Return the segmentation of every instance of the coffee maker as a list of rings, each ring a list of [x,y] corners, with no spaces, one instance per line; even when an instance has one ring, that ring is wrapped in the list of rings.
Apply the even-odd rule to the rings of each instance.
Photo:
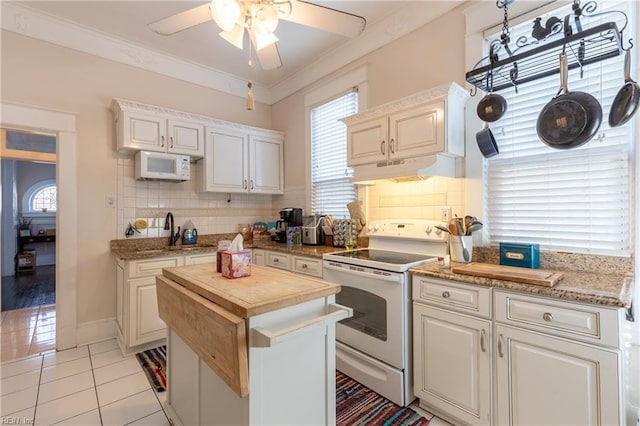
[[[276,223],[276,237],[275,241],[283,243],[286,243],[286,231],[288,227],[303,226],[303,210],[300,208],[294,208],[291,207],[282,209],[279,213],[281,218]]]

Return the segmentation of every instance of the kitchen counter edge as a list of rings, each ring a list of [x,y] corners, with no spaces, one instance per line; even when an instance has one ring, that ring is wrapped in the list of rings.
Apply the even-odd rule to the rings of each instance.
[[[580,302],[629,309],[631,306],[634,281],[633,273],[607,274],[597,272],[559,271],[563,273],[563,278],[555,286],[550,287],[468,275],[459,274],[452,272],[451,268],[445,268],[436,263],[425,265],[410,269],[410,272],[417,276],[425,276],[490,287],[516,291],[569,301]],[[459,266],[454,262],[451,267]]]

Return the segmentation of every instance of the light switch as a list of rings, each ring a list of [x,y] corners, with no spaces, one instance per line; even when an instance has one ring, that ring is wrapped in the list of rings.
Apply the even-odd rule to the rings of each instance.
[[[116,203],[115,199],[115,195],[110,194],[106,194],[108,195],[105,195],[105,207],[110,208],[115,208]]]

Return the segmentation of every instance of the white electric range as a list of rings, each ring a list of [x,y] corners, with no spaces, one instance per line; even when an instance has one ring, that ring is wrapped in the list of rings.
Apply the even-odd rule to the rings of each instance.
[[[432,262],[449,253],[449,235],[434,227],[447,224],[436,221],[398,219],[392,220],[374,221],[367,226],[366,234],[369,238],[369,248],[323,254],[323,279],[342,285],[342,291],[336,295],[337,303],[353,308],[354,316],[337,324],[336,367],[341,371],[399,405],[406,406],[415,399],[412,387],[411,296],[409,269]]]

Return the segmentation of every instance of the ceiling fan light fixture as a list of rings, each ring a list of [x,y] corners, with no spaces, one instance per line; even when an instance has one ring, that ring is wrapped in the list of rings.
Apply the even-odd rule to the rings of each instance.
[[[238,48],[242,50],[244,42],[244,27],[236,24],[231,31],[222,31],[219,35],[228,42],[232,44]]]
[[[218,26],[225,31],[232,31],[238,20],[242,15],[242,11],[240,6],[236,0],[212,0],[210,7],[212,17]]]
[[[263,34],[272,34],[276,29],[278,25],[278,12],[274,6],[269,4],[264,4],[253,4],[250,9],[251,11],[251,19],[252,27],[256,33]]]
[[[261,34],[254,31],[255,49],[258,51],[266,47],[279,41],[278,37],[271,33],[265,34]]]

